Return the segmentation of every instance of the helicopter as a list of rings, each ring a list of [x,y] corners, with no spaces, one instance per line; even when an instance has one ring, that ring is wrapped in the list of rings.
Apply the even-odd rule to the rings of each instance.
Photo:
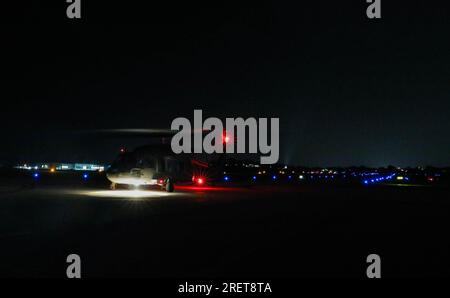
[[[188,154],[174,154],[169,144],[164,144],[164,138],[173,135],[174,131],[168,130],[128,129],[126,130],[116,130],[108,132],[131,134],[137,136],[146,135],[163,137],[163,144],[155,144],[138,147],[129,152],[122,148],[119,155],[117,157],[106,171],[106,177],[111,183],[110,187],[113,191],[120,185],[125,185],[129,187],[154,186],[158,186],[163,190],[170,192],[174,192],[174,184],[180,182],[191,182],[199,186],[203,185],[221,171],[220,169],[224,162],[224,154],[219,154],[218,159],[210,155]],[[225,136],[223,141],[224,145],[230,140]]]

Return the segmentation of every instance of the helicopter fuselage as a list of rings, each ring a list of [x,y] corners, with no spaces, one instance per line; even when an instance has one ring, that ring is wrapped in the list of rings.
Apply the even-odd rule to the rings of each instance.
[[[191,171],[189,159],[182,156],[178,156],[170,152],[163,147],[147,146],[137,148],[131,152],[122,152],[106,171],[107,177],[112,183],[137,186],[146,185],[164,185],[168,179],[172,179],[172,181],[189,180]]]

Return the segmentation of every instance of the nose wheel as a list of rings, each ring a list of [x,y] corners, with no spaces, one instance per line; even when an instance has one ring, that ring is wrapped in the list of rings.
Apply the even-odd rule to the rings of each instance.
[[[174,187],[173,182],[171,178],[167,178],[165,185],[165,190],[168,192],[172,192],[174,191]]]

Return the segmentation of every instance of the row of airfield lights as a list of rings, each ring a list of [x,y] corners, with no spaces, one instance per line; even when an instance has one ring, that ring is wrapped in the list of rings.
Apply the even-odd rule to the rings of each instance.
[[[409,181],[409,179],[408,177],[400,176],[394,177],[397,175],[395,174],[390,174],[392,175],[384,176],[380,176],[375,178],[367,179],[363,180],[363,184],[366,185],[380,183],[382,182],[391,180],[395,178],[395,180],[400,181]]]
[[[328,174],[323,172],[318,172],[321,174],[319,175],[314,174],[312,175],[304,174],[300,174],[298,177],[299,180],[304,180],[308,178],[313,179],[315,178],[320,179],[333,179],[339,176],[339,173],[335,172],[329,172]],[[285,171],[279,171],[279,175],[273,174],[271,177],[271,181],[275,181],[279,180],[280,176],[287,177],[287,179],[290,180],[294,180],[294,177],[295,171],[292,171],[291,174],[287,174],[287,176]],[[261,171],[256,174],[261,175],[267,174],[266,173],[266,171]],[[257,180],[257,175],[254,175],[252,178],[253,182]],[[346,174],[341,177],[346,178]]]
[[[359,174],[353,173],[349,176],[357,177],[358,176],[364,177],[371,176],[371,178],[366,178],[361,182],[365,185],[374,184],[389,181],[395,178],[396,180],[403,181],[407,181],[410,179],[407,177],[399,176],[395,177],[396,175],[395,173],[388,175],[384,176],[380,176],[379,173],[361,173]],[[321,175],[316,175],[318,174],[312,175],[302,174],[298,176],[298,180],[304,180],[308,178],[312,180],[316,179],[320,180],[323,179],[327,180],[328,179],[335,179],[337,175],[331,174],[333,175],[324,175],[322,172]],[[252,176],[252,181],[258,181],[258,175],[266,174],[266,171],[256,173],[258,174]],[[224,172],[223,181],[227,182],[231,181],[231,177]],[[280,177],[274,173],[271,177],[271,181],[277,181]],[[291,175],[287,175],[287,180],[293,180],[295,176]],[[285,175],[285,172],[279,171],[280,175]],[[345,173],[341,178],[346,178]]]
[[[349,175],[343,174],[339,174],[337,171],[333,172],[331,171],[327,173],[325,172],[321,172],[303,173],[298,176],[298,180],[312,179],[310,180],[319,179],[333,179],[341,177],[345,178],[348,176],[356,177],[359,176],[370,176],[379,175],[379,173],[359,173],[361,174],[352,173]],[[278,174],[271,174],[271,180],[276,181],[280,179],[281,177],[285,177],[289,180],[293,180],[296,176],[294,171],[286,175],[286,171],[279,171]],[[268,173],[265,171],[259,171],[257,174],[252,176],[252,180],[254,181],[258,180],[258,176],[265,175]],[[224,172],[223,180],[226,182],[231,181],[231,177]],[[392,175],[384,177],[383,176],[383,180],[394,175],[393,173]],[[375,182],[381,181],[380,178],[375,178]]]
[[[89,174],[87,173],[83,173],[81,177],[82,179],[82,180],[86,181],[89,180]],[[41,176],[39,172],[34,172],[33,175],[32,175],[35,180],[38,180],[40,177]]]

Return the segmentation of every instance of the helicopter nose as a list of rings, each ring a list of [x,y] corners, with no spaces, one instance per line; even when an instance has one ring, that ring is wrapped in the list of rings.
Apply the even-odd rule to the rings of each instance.
[[[142,170],[138,168],[134,168],[130,170],[130,175],[134,177],[140,177],[142,175],[141,171]]]
[[[117,178],[119,175],[117,171],[107,171],[106,173],[106,177],[110,179],[113,178]]]

